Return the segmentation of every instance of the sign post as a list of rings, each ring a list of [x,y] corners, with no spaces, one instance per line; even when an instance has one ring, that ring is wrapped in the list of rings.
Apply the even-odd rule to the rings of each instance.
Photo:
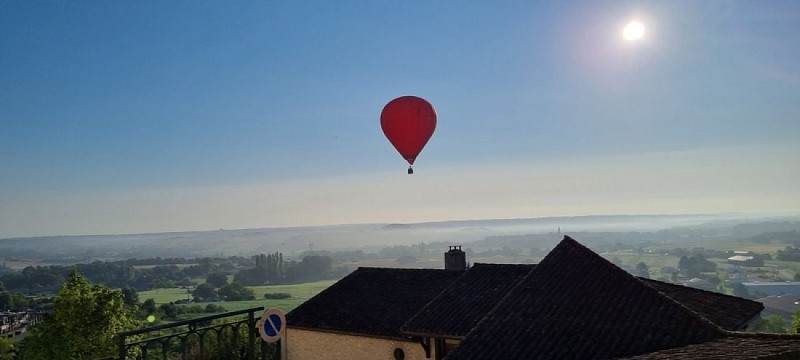
[[[282,334],[286,324],[285,315],[280,309],[272,308],[265,311],[258,325],[259,333],[262,339],[266,342],[272,343],[280,340]]]

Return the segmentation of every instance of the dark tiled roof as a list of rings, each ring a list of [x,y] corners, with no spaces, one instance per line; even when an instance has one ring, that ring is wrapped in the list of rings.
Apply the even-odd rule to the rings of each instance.
[[[787,318],[791,318],[793,314],[797,313],[800,309],[800,294],[792,294],[790,295],[774,295],[758,299],[755,301],[762,303],[765,307],[765,313],[770,314],[776,314]]]
[[[360,268],[287,314],[287,326],[292,327],[361,334],[385,337],[404,338],[399,328],[455,279],[463,275],[465,271],[447,270],[421,269]]]
[[[725,331],[609,262],[569,237],[565,239],[532,271],[512,290],[510,294],[474,328],[446,359],[549,359],[610,358],[634,355],[710,341],[722,337]]]
[[[647,284],[694,311],[706,319],[727,330],[743,330],[751,319],[762,311],[764,307],[761,303],[741,298],[684,286],[671,284],[648,279],[642,279]]]
[[[462,338],[495,306],[499,303],[518,282],[536,266],[534,265],[482,264],[474,264],[465,275],[458,279],[425,307],[403,327],[404,331],[410,334],[423,335],[431,335],[439,337]]]
[[[630,360],[676,360],[693,359],[716,360],[743,360],[747,359],[780,360],[800,359],[800,336],[764,334],[741,334],[700,344],[697,344],[626,358]]]

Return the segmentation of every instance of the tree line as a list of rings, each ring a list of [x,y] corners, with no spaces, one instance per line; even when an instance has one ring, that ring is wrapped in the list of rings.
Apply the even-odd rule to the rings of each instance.
[[[59,265],[37,266],[29,266],[19,271],[6,270],[0,274],[0,283],[6,292],[32,294],[53,293],[67,280],[72,270],[77,270],[91,282],[115,288],[132,288],[140,291],[158,288],[169,288],[179,286],[194,286],[198,278],[202,279],[213,273],[228,275],[234,275],[236,282],[246,285],[281,284],[306,282],[331,278],[333,260],[328,256],[305,256],[300,261],[286,260],[281,252],[267,255],[261,254],[251,257],[203,258],[190,260],[179,258],[179,264],[164,264],[160,258],[145,260],[103,261],[67,266]],[[159,264],[163,265],[151,265],[145,266],[132,264]]]
[[[787,246],[784,250],[778,250],[776,255],[777,260],[785,261],[789,261],[800,262],[800,248],[791,246]]]
[[[260,254],[253,257],[254,267],[239,271],[234,277],[234,281],[253,286],[271,284],[276,284],[299,283],[327,279],[333,276],[332,270],[333,260],[328,256],[304,256],[301,261],[285,261],[282,253],[277,252],[268,255]]]

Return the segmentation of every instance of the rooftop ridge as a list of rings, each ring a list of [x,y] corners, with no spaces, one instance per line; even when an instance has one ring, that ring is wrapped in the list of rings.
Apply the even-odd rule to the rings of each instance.
[[[760,304],[758,301],[751,300],[727,294],[711,291],[699,288],[691,288],[696,291],[715,295],[730,298],[747,301]],[[675,284],[657,280],[653,279],[644,278],[636,276],[639,279],[645,282],[646,284],[650,282],[656,282],[667,286],[674,287],[686,287],[683,285]]]
[[[726,333],[724,329],[682,304],[620,268],[568,236],[564,236],[563,240],[533,269],[524,276],[512,289],[465,337],[460,346],[451,353],[453,359],[478,359],[490,356],[512,358],[566,358],[592,356],[609,357],[628,356],[722,338]],[[570,312],[588,308],[592,315],[581,322],[570,321]],[[625,318],[646,315],[642,322],[628,323]],[[592,271],[595,275],[591,281],[582,275],[583,270]],[[591,295],[597,291],[610,295],[598,298]],[[656,320],[662,317],[669,319],[662,324]],[[629,342],[631,336],[639,337],[639,341]],[[581,344],[578,348],[572,344]]]
[[[684,291],[687,290],[682,288],[688,288],[692,291],[710,296],[751,303],[754,307],[758,309],[753,315],[759,313],[764,309],[764,305],[759,302],[734,296],[696,288],[692,288],[681,285],[674,284],[646,278],[636,277],[648,286],[654,289],[678,304],[687,308],[696,314],[701,318],[726,331],[732,331],[724,328],[716,322],[710,320],[700,313],[690,308],[681,301],[675,299],[673,294],[666,293],[654,287],[657,285]],[[746,321],[735,324],[739,327],[747,324],[747,321]]]
[[[430,327],[425,331],[416,331],[412,329],[415,324],[419,330],[420,322],[425,323],[420,317],[436,318],[436,315],[425,314],[427,310],[435,313],[437,306],[441,306],[440,301],[446,301],[446,298],[452,295],[452,292],[456,292],[464,285],[460,282],[470,276],[479,276],[476,272],[485,270],[500,269],[504,268],[507,269],[513,268],[521,270],[529,269],[510,287],[512,288],[518,284],[530,271],[536,267],[536,264],[505,264],[483,263],[475,263],[472,267],[466,271],[464,275],[456,279],[424,306],[411,318],[401,326],[401,330],[408,335],[424,336],[433,334],[443,336],[450,338],[462,338],[467,334],[459,333],[451,327],[448,330],[457,332],[446,332],[447,325],[439,324],[438,331],[432,331]],[[492,308],[501,302],[506,297],[511,290],[510,288],[502,297],[496,301]],[[491,307],[481,315],[475,323],[479,323],[485,315],[491,311]],[[506,280],[509,278],[505,278],[501,280]],[[486,300],[491,301],[491,298]]]
[[[575,246],[602,261],[601,263],[619,273],[625,274],[633,280],[643,285],[654,292],[660,295],[675,306],[677,306],[685,311],[691,316],[695,318],[711,328],[716,332],[722,334],[728,331],[703,316],[685,305],[677,301],[670,296],[652,286],[642,279],[633,275],[613,264],[613,263],[599,255],[587,247],[566,235],[556,248],[566,241],[569,246]],[[539,264],[543,263],[550,255],[549,253]],[[556,249],[554,247],[553,253]]]
[[[381,267],[368,267],[360,266],[355,270],[370,271],[427,271],[455,271],[453,270],[440,269],[428,268],[403,268]],[[454,270],[457,271],[463,271],[461,270]]]
[[[730,337],[741,338],[769,339],[792,339],[800,341],[800,333],[793,334],[789,333],[762,333],[758,332],[752,333],[753,332],[730,331],[726,331],[726,335]]]
[[[530,271],[508,291],[496,305],[492,307],[492,309],[486,313],[476,325],[464,338],[466,338],[478,328],[479,328],[482,323],[490,321],[489,319],[496,311],[499,308],[508,300],[511,295],[515,293],[518,288],[520,287],[536,268],[535,267]]]

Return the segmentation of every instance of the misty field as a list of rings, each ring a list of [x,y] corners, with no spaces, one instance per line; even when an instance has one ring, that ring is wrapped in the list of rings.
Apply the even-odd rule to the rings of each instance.
[[[231,301],[213,302],[213,304],[222,306],[228,311],[232,311],[257,307],[262,306],[266,308],[276,307],[286,312],[288,312],[336,282],[336,280],[326,280],[314,282],[298,284],[257,286],[250,287],[254,292],[255,296],[255,300],[242,301]],[[140,292],[139,295],[140,301],[145,301],[146,299],[153,298],[157,305],[192,298],[191,294],[192,288],[177,288],[171,288],[157,289]],[[291,294],[291,298],[285,299],[264,299],[264,293],[287,293]],[[190,303],[193,305],[200,305],[205,306],[209,302],[203,302],[199,303]]]

